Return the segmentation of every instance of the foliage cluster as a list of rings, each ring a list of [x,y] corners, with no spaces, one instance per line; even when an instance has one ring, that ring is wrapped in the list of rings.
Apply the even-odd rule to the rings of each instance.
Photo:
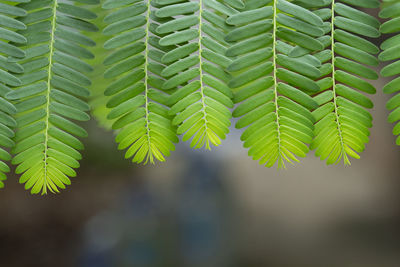
[[[328,164],[350,164],[350,158],[358,158],[368,142],[373,119],[369,111],[374,105],[367,95],[377,92],[369,81],[379,77],[375,70],[380,61],[389,63],[381,70],[381,77],[393,77],[383,88],[384,93],[397,93],[400,89],[400,0],[303,0],[29,0],[0,0],[0,188],[10,168],[6,161],[11,161],[25,188],[33,193],[58,192],[71,182],[70,177],[76,176],[83,145],[80,139],[88,136],[81,123],[90,120],[89,111],[105,127],[115,132],[118,148],[125,151],[125,157],[137,163],[165,161],[180,140],[188,141],[194,149],[216,147],[226,138],[233,120],[237,129],[243,129],[241,139],[250,156],[264,166],[284,168],[287,163],[297,162],[311,150]],[[389,122],[396,123],[392,134],[400,135],[400,94],[395,94],[388,102]],[[381,8],[382,25],[368,10]],[[382,34],[391,34],[378,48],[374,40]]]

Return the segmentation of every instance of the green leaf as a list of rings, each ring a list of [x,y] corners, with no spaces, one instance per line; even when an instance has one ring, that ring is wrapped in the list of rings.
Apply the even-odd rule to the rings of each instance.
[[[163,162],[174,148],[174,143],[178,142],[176,135],[176,128],[172,123],[172,119],[165,107],[168,101],[168,95],[163,91],[164,81],[160,76],[163,72],[172,75],[198,62],[194,61],[180,62],[167,68],[160,64],[163,58],[177,57],[173,54],[165,55],[170,50],[160,41],[160,37],[169,32],[181,29],[182,25],[193,25],[193,18],[173,20],[161,19],[161,17],[191,13],[197,10],[197,5],[193,3],[186,3],[180,4],[180,9],[172,9],[167,6],[153,7],[146,1],[134,1],[120,0],[118,1],[107,1],[103,4],[103,8],[109,10],[104,19],[106,25],[103,32],[109,39],[105,41],[104,48],[109,50],[103,64],[108,68],[104,72],[105,82],[105,108],[107,112],[106,118],[111,122],[113,129],[118,130],[116,141],[119,149],[127,149],[125,157],[137,163],[153,163],[157,160]],[[174,44],[178,38],[186,38],[186,36],[174,36],[166,45]],[[165,21],[166,25],[159,31],[155,30],[161,21]]]
[[[391,79],[383,88],[383,92],[389,94],[395,93],[386,104],[386,106],[391,112],[388,117],[388,121],[391,123],[396,123],[396,125],[393,129],[393,135],[400,135],[398,121],[400,120],[399,113],[400,100],[398,92],[400,87],[399,66],[399,50],[398,46],[400,38],[400,28],[397,26],[400,19],[400,14],[398,11],[399,3],[392,1],[384,4],[379,15],[382,19],[388,19],[381,25],[380,30],[383,33],[390,33],[391,37],[386,39],[381,45],[382,51],[379,56],[380,60],[388,63],[381,71],[381,75],[384,77],[390,77]],[[395,143],[400,146],[400,139],[398,136]]]
[[[33,194],[39,193],[46,194],[50,191],[56,193],[70,183],[68,176],[75,176],[73,169],[79,167],[78,160],[82,158],[78,151],[84,148],[78,137],[86,137],[87,133],[76,121],[89,121],[88,111],[89,107],[83,98],[88,96],[87,86],[92,83],[86,74],[94,69],[83,60],[94,56],[83,46],[91,46],[95,43],[89,38],[84,36],[80,31],[97,31],[98,27],[87,20],[97,17],[85,7],[68,3],[60,3],[56,0],[51,1],[31,0],[30,3],[17,6],[25,9],[27,15],[19,20],[26,23],[28,28],[15,32],[28,41],[24,48],[26,56],[20,64],[24,69],[24,73],[19,75],[20,84],[15,84],[13,89],[6,94],[6,98],[16,102],[17,114],[16,145],[12,152],[16,155],[12,163],[18,165],[15,171],[21,175],[20,183],[25,183],[26,190],[30,189]],[[75,1],[87,4],[98,4],[98,1],[81,1]],[[9,56],[16,57],[17,55],[10,54]]]
[[[378,20],[360,8],[375,8],[379,3],[374,0],[365,1],[349,0],[339,1],[324,4],[330,10],[330,13],[324,11],[324,6],[316,11],[325,20],[325,24],[329,23],[330,27],[325,29],[326,35],[320,39],[324,44],[325,50],[315,56],[321,60],[322,65],[320,69],[321,73],[318,83],[320,90],[312,95],[319,106],[313,113],[316,121],[314,133],[315,137],[311,145],[311,149],[315,149],[315,154],[329,164],[338,164],[342,159],[345,165],[350,164],[350,157],[359,158],[358,154],[363,151],[368,140],[369,129],[372,125],[372,117],[366,109],[374,107],[372,102],[364,93],[373,94],[377,91],[366,79],[377,79],[378,75],[370,66],[378,66],[378,61],[374,55],[380,50],[371,42],[370,38],[380,37]],[[289,54],[296,57],[307,51],[295,47]]]
[[[293,163],[298,161],[297,157],[304,157],[308,151],[307,144],[311,142],[313,137],[313,117],[310,111],[319,105],[308,93],[320,91],[320,87],[314,80],[322,75],[319,68],[321,64],[317,58],[310,54],[323,49],[324,45],[320,40],[315,38],[323,35],[323,21],[310,10],[295,3],[280,0],[276,3],[269,1],[254,1],[246,2],[244,10],[237,14],[233,14],[227,19],[227,23],[238,27],[227,35],[225,41],[235,41],[226,51],[226,56],[235,56],[232,62],[226,69],[231,72],[233,77],[228,85],[234,90],[234,102],[239,104],[233,112],[234,117],[239,117],[236,127],[241,129],[247,127],[240,138],[244,143],[244,147],[249,148],[249,156],[270,168],[277,162],[278,168],[285,168],[285,162]],[[293,48],[296,44],[307,52],[301,57],[294,58],[288,55]]]

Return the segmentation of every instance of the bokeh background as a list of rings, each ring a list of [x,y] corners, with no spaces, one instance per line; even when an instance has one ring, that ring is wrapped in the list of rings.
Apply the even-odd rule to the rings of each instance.
[[[400,267],[400,148],[395,146],[390,124],[386,122],[385,102],[389,98],[380,91],[385,80],[375,84],[379,92],[372,98],[375,104],[373,111],[374,122],[369,143],[360,160],[353,160],[351,166],[327,166],[312,154],[300,163],[285,170],[268,169],[251,160],[239,140],[240,133],[234,129],[221,146],[210,151],[192,151],[187,144],[181,143],[166,163],[144,166],[133,165],[116,149],[113,134],[99,128],[93,120],[87,126],[91,139],[86,141],[86,148],[78,177],[73,179],[73,184],[59,195],[33,196],[20,185],[17,177],[10,176],[4,190],[0,191],[0,267],[126,267],[331,267]],[[95,75],[100,75],[103,70],[97,69]]]
[[[87,126],[91,137],[87,142],[79,174],[68,189],[57,195],[33,196],[18,184],[17,177],[9,177],[5,189],[0,192],[0,266],[11,267],[46,266],[69,267],[135,266],[144,267],[257,267],[305,266],[400,267],[400,149],[395,146],[384,105],[387,97],[379,92],[374,97],[374,126],[371,132],[371,141],[361,159],[352,161],[351,167],[328,166],[312,155],[286,170],[267,169],[249,158],[239,140],[239,132],[234,130],[220,147],[210,151],[191,151],[187,143],[179,144],[175,153],[164,163],[145,166],[136,166],[125,160],[114,144],[112,134],[98,128],[93,121]]]

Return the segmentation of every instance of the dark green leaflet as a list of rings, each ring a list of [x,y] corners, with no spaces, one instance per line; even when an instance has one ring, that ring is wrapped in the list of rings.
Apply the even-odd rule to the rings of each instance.
[[[17,110],[16,110],[15,106],[4,96],[11,91],[10,87],[21,85],[21,80],[15,75],[23,72],[23,68],[20,64],[13,62],[9,62],[8,57],[14,57],[21,58],[25,56],[25,52],[15,45],[26,43],[26,38],[14,31],[18,30],[22,30],[26,29],[25,24],[17,20],[16,16],[22,17],[26,15],[26,11],[20,8],[10,4],[10,2],[0,0],[0,188],[4,187],[3,181],[6,180],[6,173],[10,171],[9,167],[5,162],[10,160],[11,156],[8,151],[10,148],[14,147],[15,144],[13,140],[14,134],[13,128],[16,126],[16,122],[13,116],[14,116]],[[12,1],[19,3],[29,2],[29,0],[20,0],[18,1]]]
[[[383,89],[384,93],[391,94],[395,93],[392,98],[388,101],[386,106],[391,112],[387,120],[391,123],[396,123],[393,129],[393,134],[398,136],[395,143],[400,146],[400,136],[400,94],[398,93],[400,89],[400,62],[400,26],[399,28],[400,20],[400,1],[396,1],[383,1],[384,5],[379,15],[382,18],[388,20],[382,24],[380,29],[383,34],[393,34],[393,36],[384,41],[381,46],[382,51],[379,57],[380,60],[386,62],[386,61],[391,62],[381,70],[381,75],[384,77],[391,77],[393,79],[385,85]]]

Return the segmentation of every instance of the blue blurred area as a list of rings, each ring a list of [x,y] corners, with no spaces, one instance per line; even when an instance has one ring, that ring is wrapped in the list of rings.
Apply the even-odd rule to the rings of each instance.
[[[230,230],[229,221],[229,200],[223,183],[220,178],[218,165],[206,160],[200,156],[192,160],[186,171],[180,177],[176,177],[177,185],[173,200],[165,200],[156,193],[146,178],[140,179],[134,185],[124,190],[118,197],[113,208],[97,214],[89,220],[85,227],[84,236],[84,246],[80,259],[80,266],[87,267],[130,266],[153,267],[175,266],[198,267],[202,266],[215,267],[230,266],[228,262],[229,243],[227,242]]]

